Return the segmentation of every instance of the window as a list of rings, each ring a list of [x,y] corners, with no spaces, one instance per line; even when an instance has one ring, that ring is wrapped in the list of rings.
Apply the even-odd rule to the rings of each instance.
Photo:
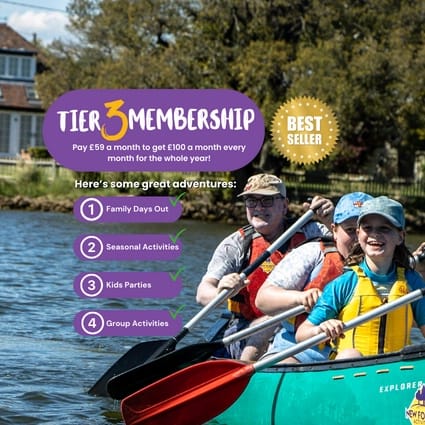
[[[34,78],[36,65],[36,61],[35,57],[12,55],[0,55],[0,77],[7,78],[15,78],[20,79],[31,80]]]
[[[9,113],[0,113],[0,153],[9,153],[10,128],[11,116]]]
[[[19,76],[18,71],[18,58],[16,57],[11,57],[9,58],[8,67],[8,74],[11,76]]]
[[[34,86],[27,86],[25,87],[27,99],[30,101],[40,100],[38,93]]]
[[[39,115],[35,117],[36,121],[35,142],[35,146],[44,146],[44,141],[42,136],[43,116],[41,115]]]
[[[31,58],[26,57],[21,59],[21,76],[24,78],[32,78],[31,68],[31,64],[32,64]]]
[[[24,149],[26,149],[32,145],[32,142],[31,144],[33,134],[32,131],[32,116],[30,115],[21,115],[20,128],[20,137],[19,150]]]
[[[31,146],[44,146],[42,135],[42,131],[43,115],[29,115],[25,114],[21,115],[20,126],[20,138],[19,149],[26,149]]]

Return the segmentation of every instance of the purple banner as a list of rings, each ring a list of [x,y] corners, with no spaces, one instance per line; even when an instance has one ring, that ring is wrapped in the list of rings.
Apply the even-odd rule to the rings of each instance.
[[[180,218],[183,209],[181,203],[174,197],[142,196],[132,196],[118,197],[83,197],[78,199],[74,205],[74,216],[79,220],[85,222],[174,222]]]
[[[86,336],[172,336],[178,333],[182,327],[182,322],[181,317],[172,311],[162,310],[88,310],[78,312],[74,318],[74,328],[80,334]]]
[[[43,127],[43,138],[50,153],[62,166],[79,171],[228,171],[241,168],[253,160],[262,147],[265,131],[264,120],[258,108],[250,98],[236,91],[223,89],[139,89],[107,90],[88,89],[68,92],[57,99],[46,112]]]
[[[80,273],[74,280],[74,291],[81,297],[94,298],[171,298],[179,295],[182,288],[182,280],[179,276],[183,270],[183,266],[174,272],[110,272]]]
[[[112,234],[80,235],[74,242],[74,251],[78,258],[85,260],[172,260],[177,258],[181,255],[182,246],[181,242],[177,240],[185,229],[181,229],[176,235],[152,234]]]

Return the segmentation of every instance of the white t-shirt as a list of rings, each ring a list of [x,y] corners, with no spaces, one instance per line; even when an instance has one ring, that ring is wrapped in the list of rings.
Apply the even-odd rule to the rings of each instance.
[[[267,282],[288,290],[303,290],[306,284],[316,277],[321,270],[324,259],[324,254],[319,241],[312,241],[304,244],[293,250],[284,257],[275,267],[267,279]]]

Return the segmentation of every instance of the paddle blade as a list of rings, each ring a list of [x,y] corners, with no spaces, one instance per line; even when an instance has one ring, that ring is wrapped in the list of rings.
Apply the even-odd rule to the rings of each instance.
[[[99,396],[109,396],[107,386],[108,381],[113,377],[135,367],[140,364],[149,360],[152,356],[163,348],[170,341],[156,340],[146,341],[134,346],[121,357],[108,369],[88,391],[88,395]]]
[[[209,359],[214,352],[223,346],[223,342],[219,341],[218,342],[202,343],[191,345],[166,354],[153,360],[135,367],[111,378],[107,385],[107,390],[110,396],[115,399],[120,400],[152,383],[176,372],[184,368]]]
[[[210,360],[184,369],[158,381],[124,399],[121,404],[121,412],[126,425],[162,425],[166,424],[181,425],[201,425],[219,414],[235,402],[244,390],[255,370],[253,366],[234,360]]]

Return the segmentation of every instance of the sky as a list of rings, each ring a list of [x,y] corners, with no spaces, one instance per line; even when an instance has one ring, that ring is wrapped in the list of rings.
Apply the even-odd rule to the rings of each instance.
[[[46,45],[53,41],[54,38],[60,38],[66,40],[71,38],[65,27],[68,21],[66,11],[66,7],[70,2],[70,0],[0,0],[0,23],[6,23],[13,29],[26,39],[31,42],[34,34]]]

